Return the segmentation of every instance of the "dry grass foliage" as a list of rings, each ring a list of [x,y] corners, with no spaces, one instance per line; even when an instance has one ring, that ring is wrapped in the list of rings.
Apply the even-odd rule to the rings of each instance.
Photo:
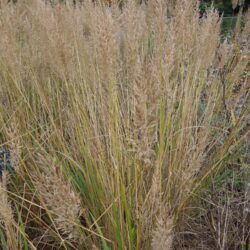
[[[15,219],[11,212],[10,202],[4,202],[5,208],[0,206],[1,224],[9,249],[14,249],[9,243],[15,243],[14,234],[20,230],[23,245],[39,249],[124,249],[152,249],[162,250],[171,249],[178,225],[182,223],[183,211],[192,204],[192,198],[215,172],[227,166],[227,162],[249,134],[249,125],[246,118],[249,113],[249,71],[250,19],[248,13],[244,18],[244,28],[238,23],[232,37],[221,42],[220,33],[221,19],[215,10],[209,10],[201,19],[197,0],[179,0],[175,1],[151,0],[141,4],[129,0],[121,5],[115,3],[110,6],[88,0],[75,6],[69,2],[52,6],[41,0],[29,1],[24,0],[10,5],[1,0],[0,15],[0,134],[1,143],[11,148],[13,157],[18,157],[18,170],[11,179],[9,195],[1,188],[1,199],[10,199],[14,205]],[[236,108],[241,100],[241,110]],[[16,228],[11,226],[16,220]]]

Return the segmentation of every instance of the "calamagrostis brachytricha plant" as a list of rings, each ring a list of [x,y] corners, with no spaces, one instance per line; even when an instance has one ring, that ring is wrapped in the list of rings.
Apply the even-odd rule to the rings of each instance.
[[[245,118],[250,109],[248,101],[244,102],[242,112],[236,113],[235,100],[248,100],[248,77],[242,85],[240,80],[249,62],[249,37],[250,22],[248,13],[244,18],[244,28],[238,22],[233,36],[222,41],[220,34],[221,19],[215,10],[209,10],[200,18],[198,2],[194,0],[179,0],[175,1],[151,0],[141,4],[129,0],[120,5],[115,3],[110,6],[89,0],[75,6],[69,3],[53,6],[42,1],[30,1],[19,1],[14,5],[1,3],[0,14],[0,103],[0,127],[7,123],[13,116],[18,125],[19,139],[22,150],[21,168],[16,199],[16,205],[20,208],[20,197],[32,203],[25,206],[29,213],[20,212],[24,219],[41,225],[41,231],[33,235],[33,231],[26,227],[26,232],[31,240],[46,233],[43,225],[47,225],[47,234],[55,227],[59,236],[53,239],[66,248],[85,249],[97,248],[110,249],[170,249],[183,211],[191,205],[193,196],[217,170],[224,167],[249,132]],[[63,179],[49,163],[55,158],[61,164]],[[39,191],[33,195],[20,189],[20,182],[31,191]],[[0,137],[3,143],[10,138],[4,129]],[[40,219],[40,209],[33,209],[34,202],[46,212]],[[79,226],[78,213],[86,211]],[[37,160],[37,155],[41,155],[42,160]]]

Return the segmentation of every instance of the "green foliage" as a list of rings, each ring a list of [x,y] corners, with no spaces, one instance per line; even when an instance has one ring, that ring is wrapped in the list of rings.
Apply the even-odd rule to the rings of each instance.
[[[200,7],[201,12],[203,12],[208,8],[212,6],[218,9],[219,13],[224,15],[225,16],[231,16],[233,13],[232,2],[230,0],[228,1],[212,1],[208,0],[210,1],[202,1]]]

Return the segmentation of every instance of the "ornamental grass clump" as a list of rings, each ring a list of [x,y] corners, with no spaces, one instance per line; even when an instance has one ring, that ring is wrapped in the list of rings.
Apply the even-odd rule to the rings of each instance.
[[[49,1],[36,0],[32,1],[18,1],[14,4],[0,3],[0,129],[0,143],[10,146],[18,157],[18,171],[10,175],[9,197],[14,207],[14,218],[24,247],[38,249],[153,249],[162,250],[174,248],[175,238],[179,237],[184,214],[195,205],[203,187],[209,185],[209,179],[227,167],[249,135],[249,73],[250,18],[248,12],[239,20],[231,37],[221,40],[221,18],[216,10],[209,8],[201,18],[199,11],[199,3],[194,0],[150,0],[142,3],[132,0],[110,3],[89,0],[74,4],[69,1],[52,5]],[[13,136],[8,129],[8,124],[12,124]],[[241,102],[240,112],[236,105]]]

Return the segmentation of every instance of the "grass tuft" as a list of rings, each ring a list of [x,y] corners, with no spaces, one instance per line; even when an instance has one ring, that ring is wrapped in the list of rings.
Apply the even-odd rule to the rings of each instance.
[[[249,153],[244,147],[249,139],[249,71],[250,17],[248,12],[244,17],[244,25],[240,25],[243,17],[237,19],[233,32],[221,40],[221,29],[222,19],[215,9],[208,9],[203,16],[199,16],[199,4],[194,0],[179,0],[175,1],[153,0],[141,3],[131,0],[109,4],[98,1],[87,0],[75,5],[70,2],[51,4],[41,0],[18,1],[14,4],[0,1],[0,147],[10,151],[15,171],[10,173],[3,170],[3,178],[0,182],[0,241],[1,249],[136,249],[184,249],[191,238],[181,237],[184,226],[194,221],[193,229],[197,229],[197,221],[189,219],[194,215],[196,219],[200,216],[193,207],[201,206],[201,200],[209,200],[205,191],[217,183],[223,183],[228,169],[240,159],[244,165]],[[208,216],[212,222],[218,220],[224,227],[219,236],[219,243],[209,242],[211,248],[227,249],[231,241],[226,237],[230,207],[228,199],[219,215]],[[249,227],[244,227],[241,240],[236,243],[236,247],[246,245],[249,240]],[[210,206],[204,206],[209,211],[215,211]],[[219,228],[212,225],[218,236]],[[238,181],[242,194],[243,184]]]

